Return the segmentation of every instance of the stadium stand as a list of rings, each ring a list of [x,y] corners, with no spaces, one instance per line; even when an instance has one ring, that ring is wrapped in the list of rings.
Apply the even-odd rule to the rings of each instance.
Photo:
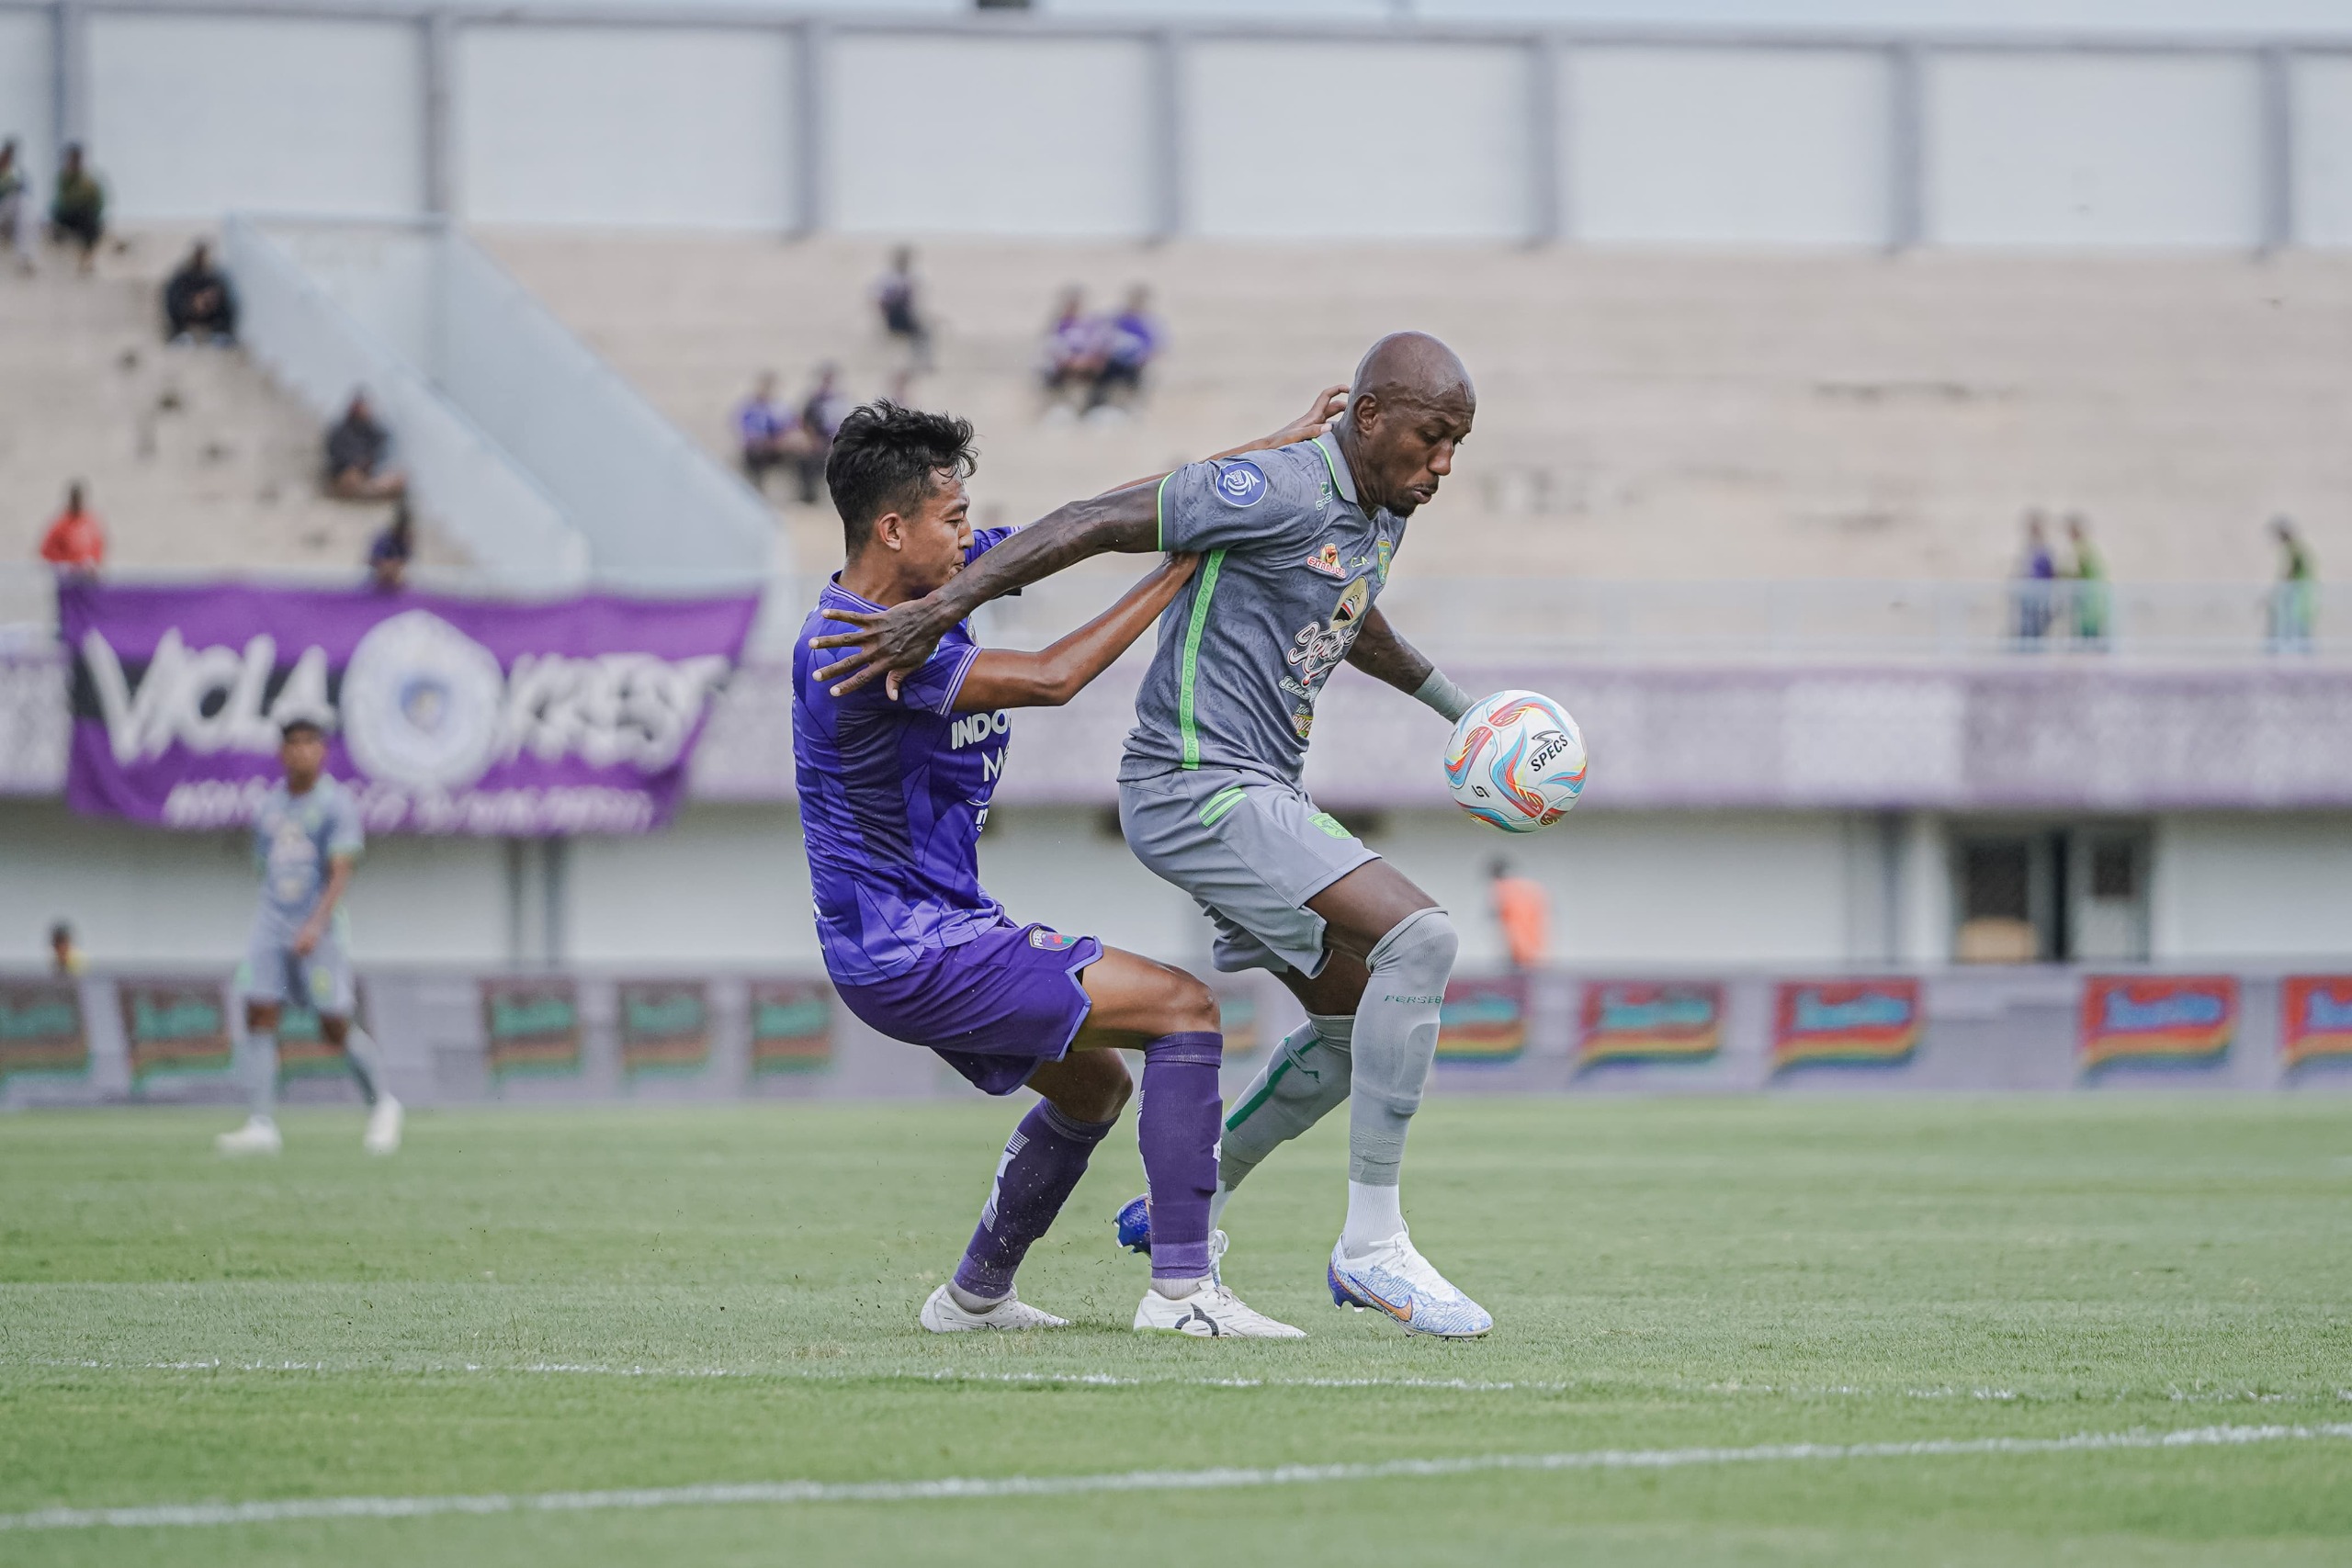
[[[2352,451],[2336,436],[2352,412],[2352,361],[2338,351],[2352,308],[2352,269],[2324,255],[2271,258],[1643,254],[1490,248],[1247,247],[1189,242],[1151,248],[936,242],[922,246],[921,266],[938,333],[936,371],[915,382],[917,400],[971,415],[983,432],[979,505],[1016,518],[1272,424],[1322,381],[1342,379],[1373,335],[1406,324],[1442,333],[1479,377],[1483,413],[1462,484],[1442,502],[1448,522],[1479,522],[1418,563],[1419,572],[1613,579],[2001,579],[2014,568],[2020,515],[2030,506],[2089,515],[2118,580],[2258,582],[2274,570],[2263,524],[2275,512],[2302,519],[2320,562],[2352,559]],[[503,231],[484,239],[518,276],[707,450],[732,458],[729,410],[752,371],[773,366],[796,397],[808,366],[837,359],[861,399],[888,389],[906,356],[883,335],[867,297],[888,251],[880,240],[555,236]],[[1109,429],[1040,423],[1034,370],[1041,330],[1060,285],[1112,299],[1137,281],[1151,286],[1170,342],[1138,420]],[[830,515],[794,509],[789,525],[807,561],[839,552]]]
[[[158,294],[164,278],[187,250],[185,235],[150,232],[135,236],[128,251],[102,256],[96,277],[81,277],[53,252],[37,276],[0,276],[0,336],[10,347],[0,358],[0,560],[12,568],[33,559],[42,527],[58,510],[68,480],[83,479],[108,532],[109,570],[348,569],[353,581],[363,577],[368,543],[390,515],[389,506],[340,503],[321,494],[322,432],[315,420],[238,351],[165,347]],[[428,528],[421,531],[420,560],[446,565],[463,558]]]

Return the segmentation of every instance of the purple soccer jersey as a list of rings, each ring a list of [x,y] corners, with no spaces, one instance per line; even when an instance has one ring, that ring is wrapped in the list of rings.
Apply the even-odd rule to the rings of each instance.
[[[810,675],[838,655],[808,647],[810,638],[851,629],[823,617],[828,608],[873,613],[880,609],[829,580],[795,644],[794,756],[820,945],[830,974],[842,985],[872,985],[905,974],[925,955],[961,944],[1005,921],[1004,910],[978,884],[976,843],[1009,747],[1009,725],[1003,713],[956,716],[951,710],[978,649],[966,624],[951,629],[925,665],[907,675],[894,702],[879,679],[839,699]],[[1010,534],[1010,528],[974,532],[967,563]]]

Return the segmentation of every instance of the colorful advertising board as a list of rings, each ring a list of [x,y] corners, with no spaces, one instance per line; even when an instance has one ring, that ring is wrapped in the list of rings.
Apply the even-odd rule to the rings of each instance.
[[[2091,976],[2084,980],[2080,1008],[2077,1060],[2086,1074],[2125,1065],[2190,1068],[2212,1066],[2224,1060],[2236,1031],[2240,993],[2235,977],[2223,976]]]
[[[487,1068],[494,1081],[519,1077],[560,1077],[579,1075],[582,1066],[582,1035],[576,987],[571,978],[559,976],[489,978],[479,983],[485,1031]]]
[[[1770,1066],[1774,1073],[1810,1066],[1895,1067],[1907,1064],[1916,1051],[1923,1030],[1921,986],[1916,977],[1901,976],[1855,980],[1784,982],[1777,986]]]
[[[1724,988],[1719,983],[1591,981],[1584,986],[1575,1063],[1578,1071],[1615,1064],[1690,1064],[1713,1060],[1721,1050]]]
[[[2281,1057],[2290,1069],[2320,1063],[2352,1064],[2352,976],[2289,976],[2281,984]]]
[[[831,1066],[833,1058],[832,1033],[833,994],[829,984],[821,980],[760,980],[750,983],[749,995],[751,1071],[755,1075],[820,1072]]]
[[[1448,984],[1441,1010],[1441,1025],[1436,1052],[1437,1061],[1457,1064],[1498,1064],[1517,1060],[1527,1044],[1527,983],[1521,975],[1456,979]]]
[[[90,1056],[78,985],[71,979],[0,979],[0,1085],[14,1077],[67,1078],[87,1077]]]
[[[217,977],[192,980],[124,979],[117,987],[134,1089],[164,1078],[229,1075],[233,1066],[232,1037],[222,984]]]
[[[626,1077],[693,1075],[708,1066],[711,1052],[710,1010],[707,987],[700,981],[622,981],[616,987],[617,1030],[622,1070]]]
[[[650,600],[599,596],[535,603],[289,588],[236,582],[168,587],[74,581],[59,586],[61,637],[73,655],[67,798],[75,810],[192,830],[243,827],[278,776],[278,728],[297,716],[320,721],[331,733],[328,772],[355,788],[368,831],[512,836],[651,830],[674,815],[712,697],[738,660],[758,602],[754,596]]]

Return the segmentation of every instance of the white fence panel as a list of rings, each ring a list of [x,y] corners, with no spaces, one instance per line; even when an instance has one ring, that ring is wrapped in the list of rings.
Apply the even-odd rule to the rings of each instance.
[[[406,469],[417,506],[467,549],[491,576],[520,588],[547,592],[578,587],[589,567],[586,545],[549,496],[413,367],[356,321],[286,251],[249,220],[232,217],[224,227],[224,262],[239,286],[242,336],[252,355],[322,420],[340,412],[354,388],[365,388],[396,444],[395,459]]]
[[[1214,238],[1511,239],[1531,231],[1532,75],[1525,51],[1505,46],[1416,43],[1215,41],[1188,47],[1183,63],[1186,209],[1192,231]]]
[[[1599,243],[1760,244],[1881,244],[1890,240],[1890,66],[1883,53],[1860,51],[1606,48],[1572,51],[1562,69],[1568,113],[1566,209],[1575,237]]]
[[[19,166],[31,179],[36,195],[44,206],[50,194],[57,157],[52,134],[54,113],[51,87],[53,50],[51,18],[36,12],[0,12],[0,140],[14,138],[18,145]]]
[[[424,51],[421,28],[404,22],[101,14],[89,17],[92,160],[110,182],[115,214],[127,219],[211,219],[235,209],[379,217],[413,216],[424,208]]]
[[[1982,52],[1935,56],[1926,72],[1928,237],[1941,243],[1990,245],[2252,247],[2262,241],[2260,73],[2251,56],[2034,56]]]
[[[482,222],[773,230],[787,226],[796,200],[792,118],[793,43],[777,29],[487,26],[464,28],[458,36],[458,124],[462,127],[459,200],[469,218]]]
[[[2352,57],[2332,56],[2298,62],[2292,75],[2296,161],[2293,189],[2299,240],[2305,244],[2337,247],[2352,245]]]
[[[1013,40],[853,35],[833,43],[826,97],[829,224],[852,232],[955,232],[1082,237],[1129,236],[1148,231],[1156,205],[1148,49],[1139,40],[1039,39]]]

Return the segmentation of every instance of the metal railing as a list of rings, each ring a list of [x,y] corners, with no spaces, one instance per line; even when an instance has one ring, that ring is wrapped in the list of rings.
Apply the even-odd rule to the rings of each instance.
[[[1405,636],[1435,657],[1494,663],[1535,660],[1670,662],[1818,660],[1949,662],[1997,659],[2110,660],[2208,665],[2275,658],[2341,663],[2352,659],[2352,641],[2330,637],[2327,593],[2319,584],[2006,583],[1868,581],[1605,581],[1514,577],[1400,577],[1379,601]],[[982,608],[974,626],[985,645],[1039,649],[1108,607],[1127,581],[1108,572],[1055,578]],[[0,564],[0,651],[46,643],[54,622],[51,572],[35,564]],[[783,658],[815,594],[815,577],[771,579],[750,650],[755,658]],[[412,575],[416,585],[465,592],[500,592],[500,584],[481,573],[447,570]],[[321,584],[362,581],[357,566],[345,570],[259,567],[253,575]],[[197,573],[131,572],[133,581],[190,581]]]
[[[556,499],[407,358],[334,297],[280,243],[249,217],[232,215],[223,225],[224,262],[241,295],[242,337],[248,354],[322,422],[339,416],[354,390],[364,389],[397,444],[396,461],[406,471],[416,505],[493,577],[524,590],[553,590],[583,582],[590,568],[587,542],[567,519]]]

